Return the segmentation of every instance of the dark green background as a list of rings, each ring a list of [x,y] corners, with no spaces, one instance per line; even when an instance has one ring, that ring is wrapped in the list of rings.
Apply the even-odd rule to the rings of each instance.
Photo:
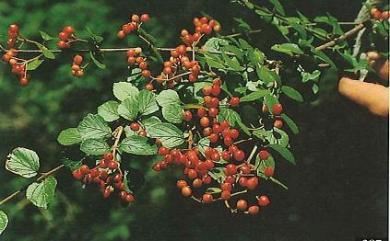
[[[372,116],[364,110],[340,97],[334,89],[335,78],[330,76],[319,101],[304,104],[286,103],[286,113],[295,118],[302,132],[291,140],[298,163],[295,167],[280,162],[277,176],[289,186],[290,190],[286,192],[275,186],[271,192],[272,205],[256,217],[232,215],[220,204],[204,207],[181,197],[175,187],[175,177],[167,172],[157,175],[150,171],[147,175],[147,181],[139,193],[137,203],[129,209],[123,208],[114,201],[103,201],[99,193],[82,190],[80,185],[72,180],[67,170],[59,174],[57,201],[46,211],[37,209],[20,197],[1,208],[9,214],[9,227],[0,238],[7,241],[48,240],[153,240],[166,241],[177,240],[202,241],[207,240],[220,241],[259,240],[298,241],[353,240],[357,237],[387,236],[388,171],[388,128],[387,121]],[[64,128],[75,126],[86,113],[95,112],[98,105],[112,97],[111,90],[112,83],[125,80],[128,73],[124,56],[107,55],[107,70],[90,69],[84,78],[76,79],[69,74],[71,55],[64,55],[53,63],[46,63],[33,74],[31,85],[21,89],[5,64],[0,65],[0,159],[5,160],[8,152],[19,145],[38,151],[44,170],[56,166],[63,155],[62,149],[56,142],[57,133]],[[145,28],[158,38],[158,45],[172,47],[179,43],[177,37],[181,28],[190,26],[192,18],[204,12],[220,20],[224,28],[224,33],[230,33],[233,17],[245,17],[248,12],[226,1],[172,1],[124,1],[83,0],[61,1],[35,0],[1,0],[0,5],[0,27],[2,35],[6,34],[7,25],[18,21],[24,35],[37,39],[39,29],[54,35],[66,24],[71,24],[78,30],[84,29],[85,25],[106,38],[105,46],[137,46],[135,40],[130,38],[127,44],[116,39],[115,33],[133,12],[149,12],[154,18]],[[360,9],[361,1],[339,0],[303,1],[295,0],[285,3],[291,11],[297,8],[311,17],[328,12],[343,21],[351,21]],[[26,182],[1,169],[0,174],[0,196],[5,196]],[[272,34],[260,34],[259,38],[272,39]],[[252,26],[258,26],[258,19],[250,17]]]

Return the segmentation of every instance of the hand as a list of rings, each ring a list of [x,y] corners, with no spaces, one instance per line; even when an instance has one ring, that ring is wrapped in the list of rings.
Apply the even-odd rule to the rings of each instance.
[[[382,57],[376,52],[368,52],[367,54],[367,58],[371,67],[375,69],[377,73],[382,80],[386,80],[389,81],[389,60]]]

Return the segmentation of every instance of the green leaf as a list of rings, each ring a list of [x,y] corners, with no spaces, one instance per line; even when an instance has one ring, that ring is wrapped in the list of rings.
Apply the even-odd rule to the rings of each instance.
[[[81,142],[81,137],[79,132],[77,128],[69,128],[60,132],[59,137],[58,135],[57,141],[62,145],[67,146],[79,143]]]
[[[55,59],[55,57],[54,53],[46,48],[44,49],[42,49],[42,53],[46,58],[51,59]]]
[[[221,108],[219,113],[218,118],[219,121],[226,120],[231,124],[229,125],[236,126],[234,125],[238,122],[236,121],[241,121],[241,118],[239,114],[235,111],[231,109],[227,108]]]
[[[269,0],[274,6],[275,10],[280,14],[284,16],[285,15],[285,11],[282,5],[279,1],[280,0]]]
[[[95,53],[91,52],[90,51],[90,56],[92,60],[97,67],[101,69],[105,69],[106,67],[106,65],[101,62],[96,58]]]
[[[164,106],[162,109],[162,114],[165,120],[166,120],[169,122],[177,124],[182,123],[183,119],[183,108],[181,105],[177,104],[169,104],[171,105]]]
[[[41,31],[39,31],[41,36],[43,40],[48,41],[52,40],[53,39],[55,38],[51,36],[45,32]]]
[[[210,141],[208,137],[205,137],[201,139],[198,142],[198,148],[201,153],[205,156],[205,148],[210,146]]]
[[[295,159],[292,153],[285,147],[283,147],[277,144],[270,144],[269,147],[270,147],[277,152],[284,158],[291,163],[295,165]]]
[[[269,93],[269,91],[267,90],[260,90],[253,92],[240,98],[240,102],[249,102],[257,100],[263,97]]]
[[[37,183],[38,182],[35,182],[28,186],[27,190],[26,191],[26,198],[32,202],[36,207],[47,209],[49,204],[53,201],[55,193],[55,189],[57,184],[57,180],[52,176],[49,176],[41,182]]]
[[[34,70],[38,68],[38,67],[45,61],[40,59],[36,59],[32,61],[27,63],[27,68],[25,69],[30,70]]]
[[[36,176],[40,167],[39,158],[37,154],[33,151],[25,148],[19,147],[17,148],[16,148],[9,154],[5,163],[5,166],[6,170],[26,178],[30,178]]]
[[[155,95],[151,91],[145,90],[141,90],[138,96],[139,111],[141,114],[142,115],[146,115],[151,114],[159,110],[159,108],[157,104]]]
[[[264,62],[265,58],[265,54],[258,49],[254,49],[254,51],[250,51],[248,52],[248,56],[249,60],[253,66],[257,66],[258,64],[262,65]]]
[[[153,125],[160,123],[161,123],[161,121],[158,117],[154,116],[153,116],[149,118],[141,121],[142,125],[146,128]]]
[[[160,92],[156,99],[157,99],[158,104],[162,107],[164,107],[171,104],[181,104],[181,100],[180,100],[179,96],[176,91],[172,90],[168,89],[170,90],[164,90]]]
[[[110,148],[109,146],[104,139],[87,139],[82,142],[79,149],[88,155],[102,155],[110,150]]]
[[[119,115],[126,119],[131,121],[135,119],[138,115],[139,109],[139,105],[137,100],[132,98],[127,98],[119,105],[118,110]]]
[[[88,114],[80,123],[77,128],[83,140],[90,139],[98,139],[107,137],[111,136],[112,131],[103,118],[98,115]]]
[[[220,47],[228,44],[227,40],[219,38],[213,37],[206,41],[207,42],[203,45],[202,49],[208,52],[214,52],[219,51]]]
[[[322,73],[318,70],[316,70],[311,73],[307,72],[301,72],[302,82],[305,83],[311,80],[311,81],[316,82],[319,78],[321,74]]]
[[[178,146],[184,143],[184,135],[182,131],[172,124],[168,123],[156,123],[156,124],[148,126],[146,126],[146,131],[149,137],[159,139],[162,143],[162,145],[166,147],[171,148]]]
[[[126,137],[121,143],[119,147],[120,150],[127,153],[137,155],[153,155],[157,154],[157,146],[153,144],[153,145],[149,144],[148,141],[149,139],[145,137],[136,135]]]
[[[276,44],[271,47],[272,50],[279,52],[284,53],[288,55],[293,56],[294,54],[298,54],[299,55],[304,53],[299,47],[298,45],[291,43],[284,43],[282,44]]]
[[[303,102],[303,97],[298,91],[291,87],[287,86],[282,86],[281,89],[282,92],[287,96],[294,100],[299,102]]]
[[[279,103],[277,98],[275,97],[271,94],[267,94],[264,98],[264,102],[268,108],[269,112],[270,111],[272,110],[272,106],[275,104]]]
[[[118,109],[119,103],[115,101],[111,100],[112,101],[108,101],[98,107],[98,115],[102,117],[105,121],[110,122],[114,121],[118,119],[119,119]]]
[[[138,97],[139,91],[133,84],[126,82],[117,82],[119,83],[114,83],[113,88],[113,93],[116,98],[121,101],[123,101],[128,98],[132,98],[136,99]]]
[[[8,218],[5,212],[1,210],[0,211],[0,236],[6,228],[8,224]]]
[[[275,81],[274,75],[271,73],[274,71],[269,70],[268,67],[264,66],[259,66],[259,64],[256,68],[256,72],[259,79],[264,82],[266,83],[270,83]]]
[[[81,160],[77,161],[72,160],[68,158],[64,158],[61,160],[65,167],[71,170],[72,171],[73,171],[80,168],[82,166],[82,162]]]
[[[294,134],[298,134],[299,133],[299,129],[297,125],[295,123],[289,116],[284,113],[282,113],[281,116],[284,121],[289,127]]]

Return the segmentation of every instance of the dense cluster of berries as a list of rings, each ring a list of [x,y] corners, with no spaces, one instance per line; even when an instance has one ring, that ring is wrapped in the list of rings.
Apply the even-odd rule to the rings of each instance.
[[[189,124],[193,123],[200,132],[203,138],[209,138],[211,145],[204,147],[199,145],[189,149],[182,150],[176,149],[170,150],[164,146],[160,147],[158,152],[164,158],[153,165],[154,171],[160,171],[171,165],[178,165],[183,167],[183,172],[187,180],[182,179],[177,182],[183,196],[188,197],[192,197],[203,203],[210,203],[220,200],[231,201],[233,196],[248,192],[255,193],[258,189],[260,181],[256,171],[256,167],[250,163],[244,150],[234,143],[239,138],[240,134],[239,130],[231,127],[228,121],[224,120],[219,123],[216,118],[219,112],[219,108],[222,82],[220,79],[215,79],[211,86],[207,86],[202,89],[204,96],[203,107],[199,108],[193,112],[188,110],[184,112],[183,117],[185,121]],[[249,195],[247,201],[244,197],[236,200],[236,209],[247,214],[257,214],[262,206],[266,206],[270,203],[269,199],[266,195],[256,196],[256,203],[253,203],[253,194],[251,198]],[[217,170],[223,171],[223,178],[218,180],[213,179],[211,173]],[[260,160],[267,160],[271,155],[265,150],[260,150],[259,154]],[[232,106],[239,106],[239,97],[232,97],[229,102]],[[269,176],[273,176],[273,168],[267,167],[264,175]],[[217,187],[219,191],[206,188],[211,186]],[[249,199],[252,204],[248,206]]]
[[[142,53],[142,49],[138,47],[136,48],[134,48],[127,51],[127,61],[130,66],[138,66],[142,71],[141,73],[143,77],[147,78],[147,79],[151,77],[151,72],[148,70],[148,66],[149,67],[145,57],[139,55]]]
[[[78,180],[86,184],[93,184],[97,185],[100,189],[104,198],[109,198],[115,191],[123,202],[128,203],[134,202],[135,198],[126,188],[124,181],[124,177],[119,164],[114,158],[112,153],[106,153],[103,157],[94,168],[90,169],[87,165],[83,165],[79,168],[73,171],[73,177]]]
[[[57,42],[57,46],[62,49],[69,48],[70,48],[70,44],[75,40],[74,29],[72,26],[65,26],[62,31],[59,33],[58,38],[59,36],[59,41]]]
[[[73,76],[80,77],[84,75],[84,70],[81,66],[81,65],[83,61],[83,57],[80,55],[75,55],[73,58],[72,68],[71,66],[72,71],[71,71]]]
[[[117,36],[120,39],[124,39],[127,35],[136,30],[138,30],[138,29],[142,23],[145,23],[149,21],[150,19],[150,15],[145,13],[141,15],[133,14],[131,17],[130,22],[127,23],[123,25],[120,31],[118,31]]]
[[[193,19],[193,23],[195,27],[194,32],[193,34],[190,34],[188,30],[184,29],[181,32],[181,37],[184,43],[189,46],[193,45],[193,44],[198,42],[201,38],[203,33],[207,35],[211,34],[214,30],[214,32],[220,32],[221,30],[221,26],[216,20],[212,19],[211,20],[206,17],[197,18],[197,17]]]
[[[373,19],[378,20],[388,20],[390,16],[390,11],[381,11],[380,9],[376,8],[372,8],[370,12]]]

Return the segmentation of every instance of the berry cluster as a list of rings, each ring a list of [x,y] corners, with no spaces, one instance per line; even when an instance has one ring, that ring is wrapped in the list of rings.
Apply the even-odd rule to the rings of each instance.
[[[19,84],[22,86],[26,86],[29,82],[28,77],[27,79],[26,61],[21,59],[16,58],[17,54],[17,50],[15,49],[10,49],[4,54],[2,58],[4,61],[9,63],[11,67],[11,72],[16,75],[19,79]]]
[[[59,36],[59,41],[57,42],[57,46],[62,49],[70,48],[70,44],[75,40],[74,29],[72,26],[67,26],[63,28],[62,32],[59,33],[58,38]]]
[[[211,20],[206,17],[197,18],[197,17],[193,19],[193,23],[195,27],[194,31],[196,31],[192,34],[189,33],[188,30],[184,29],[181,32],[181,37],[183,41],[186,45],[190,46],[198,42],[201,38],[203,33],[207,35],[211,34],[214,30],[216,32],[220,32],[221,30],[221,26],[216,20],[212,19]]]
[[[134,66],[138,66],[142,71],[141,73],[143,77],[148,78],[152,77],[151,76],[151,73],[149,69],[148,71],[148,65],[145,57],[139,55],[142,53],[142,49],[138,47],[136,48],[134,48],[127,51],[127,61],[129,65]]]
[[[121,200],[126,203],[130,203],[136,201],[133,195],[128,191],[125,183],[124,182],[124,177],[119,164],[114,158],[112,153],[106,153],[103,157],[94,168],[90,169],[87,165],[83,165],[79,168],[73,171],[73,177],[78,180],[86,184],[96,184],[100,189],[104,198],[109,198],[113,192],[117,192]]]
[[[84,75],[84,69],[79,65],[81,65],[83,61],[83,57],[80,55],[75,55],[73,58],[73,63],[71,68],[72,70],[72,75],[78,77],[80,77]]]
[[[219,112],[220,98],[222,92],[221,88],[222,82],[219,78],[214,80],[211,86],[207,86],[202,89],[204,96],[203,107],[198,108],[195,112],[188,110],[183,113],[183,118],[190,125],[192,122],[200,132],[202,138],[209,138],[211,145],[204,147],[200,145],[183,150],[176,149],[170,150],[163,146],[159,148],[159,153],[164,158],[153,165],[154,171],[160,171],[171,165],[178,165],[183,167],[183,172],[187,180],[182,179],[177,182],[183,196],[187,197],[191,197],[203,203],[210,203],[221,200],[229,201],[235,196],[245,193],[252,194],[258,191],[260,181],[256,171],[256,167],[252,165],[244,150],[234,143],[240,136],[239,130],[231,127],[228,121],[224,120],[220,122],[216,119]],[[269,199],[266,195],[256,196],[256,202],[247,208],[249,200],[253,203],[253,195],[248,195],[247,199],[241,198],[236,201],[236,209],[247,214],[257,214],[262,206],[266,206],[270,203]],[[259,152],[260,160],[266,160],[271,156],[265,149]],[[238,106],[239,102],[239,97],[232,97],[229,102],[231,106]],[[213,172],[219,171],[223,172],[222,178],[218,179],[214,178]],[[273,176],[273,168],[266,168],[266,176]],[[213,185],[220,191],[210,189]]]
[[[140,124],[136,122],[134,122],[130,124],[130,129],[135,132],[140,136],[144,136],[144,138],[147,134],[146,131],[142,128]]]
[[[127,35],[136,30],[138,30],[138,29],[142,23],[145,23],[149,21],[150,19],[150,15],[145,13],[141,15],[133,14],[131,17],[130,22],[123,25],[120,31],[118,31],[117,36],[120,39],[124,39]]]
[[[390,11],[381,11],[380,9],[376,8],[372,8],[370,12],[373,19],[378,20],[388,20],[390,16]]]

